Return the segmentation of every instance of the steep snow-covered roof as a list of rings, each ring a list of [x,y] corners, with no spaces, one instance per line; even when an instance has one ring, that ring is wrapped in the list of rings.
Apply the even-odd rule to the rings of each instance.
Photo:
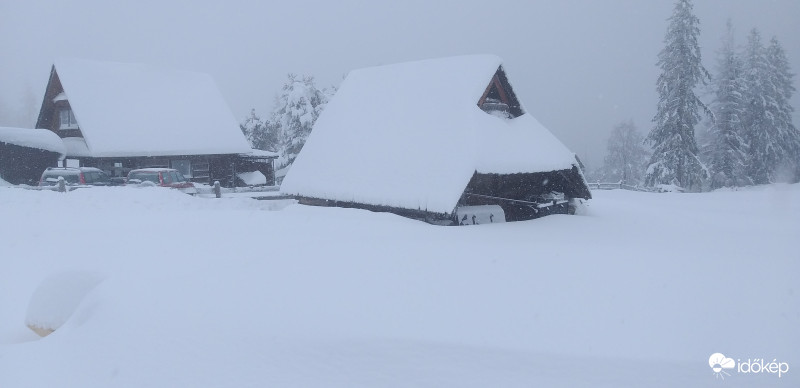
[[[92,155],[87,146],[84,138],[78,137],[70,137],[66,138],[63,138],[62,141],[65,147],[67,157],[91,157]]]
[[[166,70],[146,65],[91,61],[74,59],[60,59],[55,62],[54,67],[80,128],[91,156],[98,157],[248,153],[250,148],[240,129],[238,124],[211,77],[207,74],[184,71]]]
[[[8,127],[0,127],[0,142],[49,151],[61,154],[63,157],[66,153],[65,147],[58,135],[49,130],[43,129],[16,128]]]
[[[428,60],[355,70],[350,73],[317,121],[311,134],[282,184],[282,192],[312,197],[446,213],[451,212],[475,172],[505,174],[539,172],[570,169],[576,162],[573,154],[532,116],[526,113],[514,119],[506,119],[485,113],[476,105],[503,61],[494,55],[477,55]]]

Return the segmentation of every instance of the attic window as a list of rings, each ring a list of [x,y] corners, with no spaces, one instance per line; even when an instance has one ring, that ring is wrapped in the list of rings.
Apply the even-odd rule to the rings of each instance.
[[[71,109],[61,109],[59,112],[59,118],[60,122],[59,129],[62,130],[75,129],[79,129],[78,124],[73,113]]]
[[[512,89],[501,66],[492,78],[483,95],[477,105],[485,112],[492,115],[506,119],[510,119],[518,117],[524,113],[516,96]]]

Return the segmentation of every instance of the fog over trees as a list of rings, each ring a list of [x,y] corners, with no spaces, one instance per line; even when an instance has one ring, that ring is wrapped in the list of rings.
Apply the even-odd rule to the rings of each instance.
[[[793,122],[794,107],[790,104],[795,91],[792,72],[785,50],[777,38],[773,37],[765,45],[758,28],[751,29],[743,46],[737,46],[734,37],[734,27],[730,19],[717,53],[713,74],[703,66],[698,40],[701,32],[700,21],[694,14],[692,0],[677,0],[671,16],[657,64],[661,71],[656,83],[659,99],[652,127],[644,142],[653,148],[649,162],[640,165],[625,163],[620,150],[631,149],[629,139],[636,135],[632,123],[623,123],[616,127],[608,141],[607,154],[603,166],[588,172],[589,179],[615,182],[638,183],[636,177],[643,176],[642,183],[648,187],[676,186],[685,190],[696,191],[770,183],[800,181],[800,134]],[[635,154],[640,155],[645,151],[637,150]],[[626,138],[623,132],[632,134]]]

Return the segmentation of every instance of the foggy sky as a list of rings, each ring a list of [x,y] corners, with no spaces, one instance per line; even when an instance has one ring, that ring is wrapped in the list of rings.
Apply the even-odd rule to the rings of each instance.
[[[265,117],[288,72],[315,75],[318,86],[338,85],[349,69],[413,60],[465,54],[493,53],[503,57],[510,80],[526,109],[591,166],[601,165],[607,137],[613,126],[631,118],[643,134],[649,132],[657,101],[655,84],[659,71],[655,65],[674,0],[600,0],[497,1],[477,0],[437,1],[257,1],[229,0],[225,1],[151,0],[127,1],[87,0],[0,0],[0,126],[33,127],[53,59],[63,57],[143,63],[211,73],[237,118],[242,120],[252,107]],[[731,18],[741,45],[750,29],[757,26],[766,42],[774,34],[783,44],[794,72],[800,71],[799,0],[695,0],[695,14],[700,17],[704,65],[714,74],[715,57],[727,18]],[[800,110],[800,97],[794,95],[793,106]],[[800,124],[800,116],[795,113],[795,125]]]

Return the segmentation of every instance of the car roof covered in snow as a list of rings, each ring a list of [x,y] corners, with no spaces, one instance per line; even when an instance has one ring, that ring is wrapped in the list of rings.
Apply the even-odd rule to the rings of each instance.
[[[96,157],[141,156],[248,153],[250,148],[235,119],[213,80],[209,75],[195,72],[168,70],[147,65],[94,61],[75,59],[58,59],[53,66],[83,135],[90,155]]]
[[[474,55],[428,60],[361,69],[350,72],[315,124],[312,132],[282,184],[282,191],[303,196],[446,213],[452,211],[474,173],[508,174],[542,172],[571,169],[576,162],[574,155],[528,112],[510,120],[486,113],[477,105],[503,61],[495,55]]]
[[[16,128],[11,127],[0,127],[0,142],[31,148],[34,148],[58,153],[63,156],[66,155],[66,149],[60,137],[51,131],[44,129]]]

